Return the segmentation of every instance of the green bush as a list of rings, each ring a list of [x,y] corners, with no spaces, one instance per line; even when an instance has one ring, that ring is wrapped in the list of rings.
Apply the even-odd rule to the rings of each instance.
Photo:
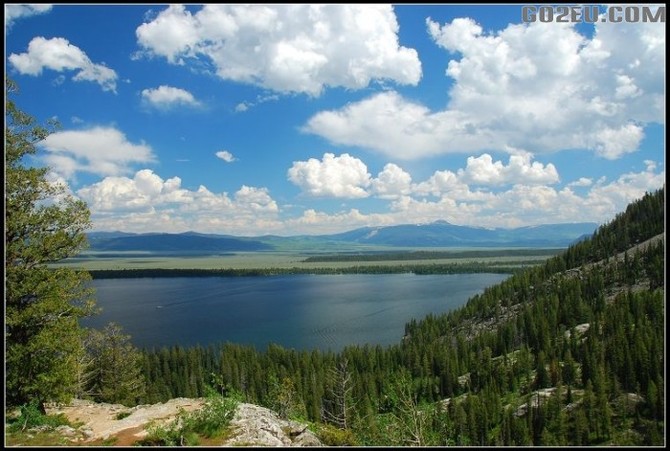
[[[238,401],[233,398],[224,398],[220,396],[209,397],[205,405],[202,409],[193,412],[184,419],[184,425],[185,429],[195,432],[205,437],[210,438],[218,436],[230,423],[234,416]]]
[[[169,424],[161,426],[157,425],[152,425],[147,428],[147,436],[137,443],[143,446],[177,446],[182,445],[184,441],[185,441],[180,427],[177,420]]]
[[[115,416],[116,420],[121,420],[131,415],[131,412],[127,411],[122,411],[124,412],[120,412]]]
[[[339,429],[333,426],[324,424],[325,425],[320,425],[316,434],[320,441],[326,446],[357,446],[358,443],[354,434],[349,429]]]
[[[182,411],[178,414],[174,421],[164,426],[157,426],[148,428],[148,435],[139,444],[147,446],[194,446],[199,444],[199,437],[213,438],[222,435],[233,418],[238,404],[238,397],[223,397],[217,394],[210,394],[203,408],[189,413]]]
[[[54,428],[63,425],[71,425],[64,414],[52,415],[45,415],[36,401],[31,403],[22,405],[20,408],[20,415],[12,420],[10,423],[10,430],[15,431],[27,429],[40,426],[47,426],[50,428]]]

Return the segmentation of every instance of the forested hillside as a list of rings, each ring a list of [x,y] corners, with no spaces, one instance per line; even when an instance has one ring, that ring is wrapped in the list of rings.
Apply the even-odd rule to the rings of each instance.
[[[664,189],[645,195],[588,238],[540,265],[524,270],[470,300],[465,306],[451,313],[408,322],[402,342],[389,347],[354,346],[337,353],[297,351],[273,345],[263,352],[237,344],[189,348],[176,347],[143,351],[147,391],[138,401],[151,403],[175,397],[202,397],[208,385],[241,392],[247,401],[269,407],[286,416],[329,425],[327,444],[402,445],[664,445],[664,298]]]

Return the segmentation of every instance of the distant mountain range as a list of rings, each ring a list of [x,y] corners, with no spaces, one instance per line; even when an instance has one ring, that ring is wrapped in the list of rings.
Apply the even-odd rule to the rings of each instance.
[[[366,227],[335,235],[331,235],[330,238],[347,242],[351,242],[392,246],[423,247],[459,247],[482,246],[498,247],[511,246],[527,246],[546,247],[551,246],[566,247],[586,234],[590,235],[598,228],[596,223],[583,223],[551,224],[516,228],[512,229],[498,228],[493,229],[453,225],[443,220],[427,224],[390,226],[386,227]]]
[[[162,252],[190,252],[197,253],[210,252],[255,251],[272,250],[273,246],[254,239],[224,235],[204,234],[189,232],[178,234],[157,233],[135,234],[120,232],[95,232],[87,234],[91,251],[139,251]]]
[[[359,245],[393,247],[564,247],[592,235],[599,225],[595,223],[572,223],[539,225],[508,229],[504,228],[485,228],[453,225],[445,221],[437,221],[429,224],[402,225],[379,227],[365,227],[338,234],[309,236],[281,237],[277,236],[245,237],[189,232],[177,234],[157,233],[138,234],[119,232],[93,232],[88,234],[91,251],[127,251],[203,253],[220,252],[285,250],[299,244],[301,248],[335,247],[339,245]]]

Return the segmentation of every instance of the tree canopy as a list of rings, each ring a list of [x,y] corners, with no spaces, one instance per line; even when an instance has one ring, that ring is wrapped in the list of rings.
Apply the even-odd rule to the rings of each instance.
[[[29,402],[65,401],[75,393],[77,365],[83,351],[79,319],[94,313],[93,291],[85,283],[91,278],[88,273],[66,268],[49,268],[50,264],[79,253],[87,244],[84,231],[90,227],[90,213],[86,204],[69,194],[65,186],[52,181],[47,167],[32,167],[27,164],[36,152],[38,143],[49,135],[50,130],[37,124],[35,119],[19,109],[11,98],[18,93],[17,84],[6,79],[5,170],[5,292],[6,396],[8,405],[18,405]]]

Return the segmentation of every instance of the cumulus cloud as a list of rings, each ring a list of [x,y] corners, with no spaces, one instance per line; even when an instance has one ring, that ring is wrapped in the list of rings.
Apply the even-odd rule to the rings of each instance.
[[[402,217],[410,223],[443,219],[456,224],[489,227],[516,227],[546,223],[591,222],[603,223],[613,219],[616,214],[624,210],[629,203],[643,196],[645,192],[651,192],[664,186],[664,171],[658,173],[648,169],[641,172],[624,174],[612,182],[593,185],[583,194],[578,195],[568,186],[561,189],[543,185],[528,185],[516,184],[509,188],[498,192],[488,191],[473,191],[465,184],[460,190],[444,191],[435,201],[407,196],[393,202],[392,207],[396,223],[402,223]],[[589,186],[583,179],[580,186]]]
[[[235,200],[238,205],[242,205],[251,210],[267,213],[275,213],[279,211],[277,204],[271,197],[267,188],[260,188],[243,185],[235,194]]]
[[[136,144],[130,142],[122,132],[112,127],[96,127],[84,130],[77,130],[54,132],[37,145],[48,152],[43,158],[46,164],[50,166],[52,170],[61,176],[70,179],[79,171],[87,172],[103,176],[121,175],[130,172],[132,164],[154,162],[154,156],[151,147],[144,143]]]
[[[279,209],[276,203],[271,197],[267,189],[243,185],[231,198],[227,193],[214,193],[201,184],[196,191],[183,188],[179,177],[173,177],[165,180],[149,169],[144,169],[135,173],[133,178],[112,176],[106,177],[99,182],[79,189],[76,194],[89,205],[96,230],[119,230],[139,232],[181,232],[193,230],[244,235],[258,233],[277,227],[277,214]]]
[[[53,5],[49,4],[14,4],[12,5],[5,5],[5,27],[6,29],[10,28],[17,19],[37,15],[44,14],[50,11]]]
[[[20,74],[36,76],[40,75],[45,68],[60,72],[74,70],[78,71],[72,79],[76,81],[91,81],[99,84],[104,91],[116,92],[116,82],[118,77],[115,71],[102,64],[94,64],[82,50],[71,44],[65,38],[57,38],[47,39],[43,37],[35,37],[30,41],[27,53],[11,54],[8,59],[13,66]]]
[[[399,45],[398,38],[399,27],[391,5],[221,5],[209,4],[193,14],[182,5],[172,5],[158,14],[155,18],[140,25],[136,31],[138,43],[145,55],[165,57],[170,64],[185,65],[191,63],[207,64],[220,78],[257,85],[282,93],[294,92],[318,96],[326,86],[356,89],[365,88],[372,80],[390,80],[400,84],[416,85],[421,77],[421,65],[416,51]]]
[[[453,172],[448,170],[438,170],[427,180],[413,184],[411,175],[395,163],[387,163],[376,178],[372,178],[364,162],[347,154],[337,157],[331,153],[326,153],[321,161],[313,158],[306,161],[294,162],[288,173],[289,180],[301,188],[303,192],[311,196],[324,197],[358,198],[372,196],[384,199],[398,199],[404,196],[441,196],[446,193],[458,199],[473,199],[482,197],[482,191],[471,191],[469,185],[490,186],[519,185],[544,185],[557,183],[561,180],[555,167],[551,162],[545,165],[532,159],[532,154],[514,149],[507,165],[493,159],[489,154],[468,157],[466,167]]]
[[[587,187],[592,185],[593,184],[593,180],[589,178],[584,177],[580,177],[579,179],[573,182],[568,183],[566,186],[569,187],[574,187],[572,186],[579,187]]]
[[[199,106],[200,104],[191,93],[183,89],[164,85],[162,85],[157,88],[142,90],[141,94],[143,101],[147,104],[160,109],[167,109],[181,105],[192,106]]]
[[[640,198],[647,192],[653,192],[664,185],[665,175],[663,171],[657,173],[648,169],[644,171],[624,174],[612,182],[593,185],[584,195],[578,195],[568,187],[560,189],[538,185],[516,185],[499,192],[472,192],[454,191],[446,192],[435,200],[422,199],[409,196],[401,196],[393,200],[387,213],[364,213],[357,209],[330,213],[307,208],[299,217],[284,220],[281,229],[291,233],[333,233],[365,226],[380,226],[431,222],[437,220],[446,220],[454,224],[482,227],[500,227],[507,228],[552,223],[585,222],[605,223],[613,219],[616,214],[624,210],[629,203]],[[467,185],[461,185],[468,191]]]
[[[296,216],[281,217],[282,210],[266,188],[243,185],[231,196],[226,193],[216,193],[201,185],[195,190],[185,189],[179,177],[164,179],[149,169],[138,171],[132,177],[110,176],[97,183],[78,189],[76,194],[89,204],[96,230],[120,230],[138,232],[182,232],[187,230],[253,236],[271,233],[288,235],[303,234],[333,233],[364,226],[376,226],[428,222],[440,219],[456,224],[484,227],[515,227],[547,223],[582,222],[588,221],[603,223],[611,220],[631,202],[665,185],[665,174],[654,161],[645,160],[646,170],[626,173],[609,182],[601,178],[596,184],[585,178],[560,188],[543,185],[517,184],[495,192],[486,186],[476,190],[459,180],[458,172],[438,171],[428,180],[419,184],[410,184],[409,194],[399,194],[407,191],[407,177],[402,169],[394,165],[388,164],[370,184],[370,191],[375,186],[397,187],[384,192],[391,201],[387,212],[366,213],[358,209],[328,212],[307,208]],[[420,185],[433,185],[435,200],[422,197],[418,191]],[[572,190],[573,185],[584,187],[579,195]]]
[[[403,195],[409,194],[411,190],[411,175],[395,164],[390,163],[385,165],[383,169],[371,183],[372,192],[380,198],[393,199]]]
[[[439,196],[444,193],[450,192],[452,194],[457,191],[465,192],[469,192],[468,186],[460,180],[457,174],[448,170],[438,170],[427,180],[413,186],[413,192],[420,196],[426,196],[428,195]]]
[[[459,171],[459,178],[465,182],[484,185],[525,184],[540,185],[557,183],[560,177],[554,165],[550,163],[545,166],[539,162],[531,162],[531,154],[525,153],[510,156],[507,167],[500,161],[493,162],[492,157],[488,154],[484,154],[479,157],[468,157],[466,169]]]
[[[365,190],[371,183],[371,176],[368,172],[367,167],[362,161],[346,153],[336,157],[333,153],[326,153],[321,160],[311,158],[307,161],[296,161],[288,171],[288,179],[293,183],[301,188],[308,195],[320,197],[363,198],[370,194]]]
[[[638,149],[647,123],[664,123],[665,99],[665,29],[663,23],[641,23],[623,27],[619,24],[597,23],[594,36],[589,39],[570,24],[551,23],[511,24],[501,31],[487,32],[471,18],[458,18],[443,25],[428,18],[426,22],[429,34],[437,45],[447,51],[451,58],[446,65],[445,75],[453,80],[447,108],[441,111],[433,111],[392,91],[384,92],[334,110],[319,112],[307,121],[303,130],[323,137],[335,144],[364,147],[398,159],[409,159],[455,152],[476,152],[522,148],[538,153],[546,153],[567,149],[589,149],[604,158],[615,159]]]
[[[626,124],[617,129],[607,128],[599,131],[595,137],[596,142],[595,149],[596,153],[604,158],[612,160],[616,159],[627,153],[635,151],[638,147],[644,136],[643,130],[641,126],[633,124]]]
[[[476,134],[469,130],[460,113],[448,111],[434,114],[422,105],[407,101],[394,90],[376,94],[359,102],[349,104],[339,110],[323,111],[310,118],[303,128],[304,131],[322,136],[334,143],[352,146],[360,146],[378,151],[389,156],[400,159],[413,159],[438,154],[450,149],[448,143],[460,138],[461,150],[476,149],[492,144],[491,138],[483,134]]]
[[[228,151],[224,150],[223,151],[219,151],[214,155],[228,163],[230,163],[238,160],[235,158],[233,154]]]

